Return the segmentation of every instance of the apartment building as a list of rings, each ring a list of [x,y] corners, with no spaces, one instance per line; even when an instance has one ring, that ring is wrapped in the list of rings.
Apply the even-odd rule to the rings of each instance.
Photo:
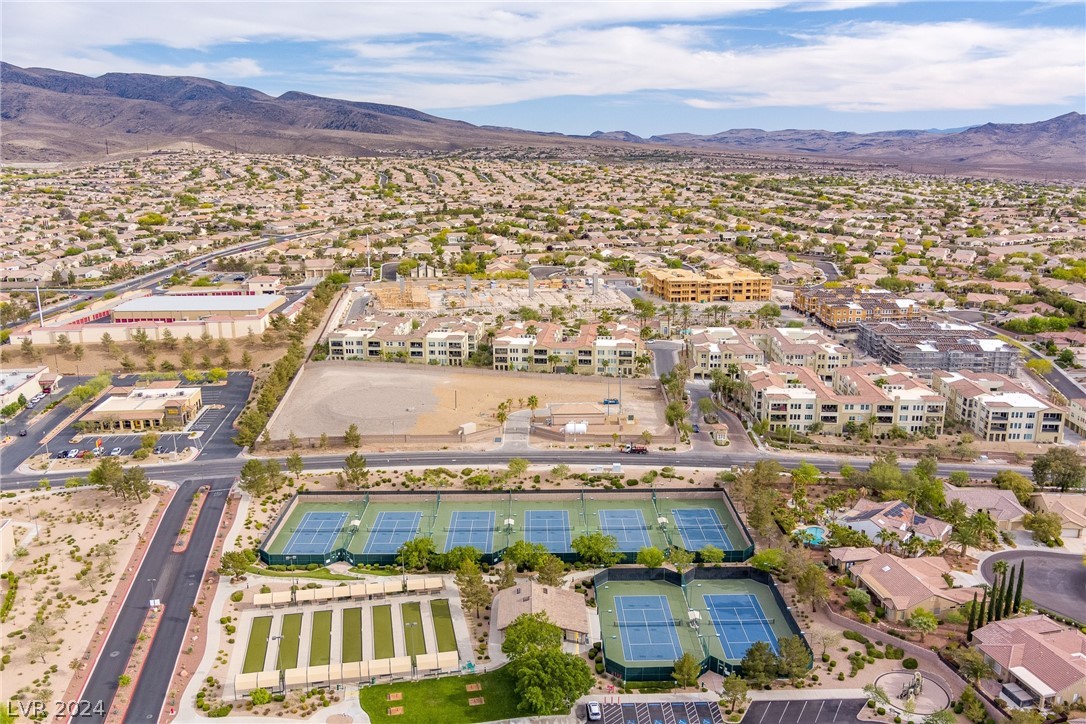
[[[823,286],[795,289],[792,307],[815,318],[826,327],[837,330],[851,330],[863,322],[882,322],[898,320],[916,320],[922,318],[922,308],[916,300],[900,298],[884,289],[863,289],[856,287],[843,287],[828,289]]]
[[[1006,376],[994,373],[976,373],[963,370],[954,372],[936,371],[932,377],[932,388],[947,399],[947,419],[965,424],[978,439],[988,442],[1019,442],[1062,443],[1065,411],[1041,399]]]
[[[708,270],[703,274],[680,268],[676,269],[649,269],[644,274],[644,289],[667,302],[683,303],[761,301],[771,301],[772,279],[748,269],[734,268],[720,268]]]
[[[853,356],[848,348],[831,340],[818,330],[807,328],[775,328],[751,330],[726,327],[694,328],[685,340],[685,356],[694,378],[708,378],[714,369],[727,370],[731,365],[758,364],[773,362],[811,368],[825,381],[832,379],[833,371],[852,364]]]
[[[403,359],[410,362],[443,366],[462,366],[475,351],[486,330],[483,323],[469,318],[437,317],[426,320],[395,316],[377,315],[357,320],[329,334],[329,359],[338,360],[368,359],[373,360]]]
[[[868,426],[875,435],[885,434],[896,428],[912,433],[942,433],[946,406],[945,399],[903,367],[868,365],[837,368],[828,384],[811,368],[770,363],[763,365],[746,365],[741,368],[742,391],[740,395],[746,408],[755,419],[768,422],[770,431],[785,430],[806,433],[814,426],[829,434],[840,434]]]
[[[1072,430],[1081,435],[1086,435],[1086,398],[1076,398],[1069,401],[1068,408],[1068,414],[1065,422]]]
[[[586,324],[575,329],[547,322],[516,322],[507,324],[493,337],[493,369],[546,372],[559,370],[587,374],[634,376],[645,352],[638,328],[620,323]]]
[[[861,350],[887,364],[899,364],[929,378],[934,370],[956,369],[1013,375],[1017,372],[1020,356],[1018,348],[973,325],[923,320],[903,320],[886,322],[863,322],[858,325],[856,342]]]

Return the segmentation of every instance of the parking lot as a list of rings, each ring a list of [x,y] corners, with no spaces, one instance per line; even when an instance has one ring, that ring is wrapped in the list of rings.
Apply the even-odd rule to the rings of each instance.
[[[807,699],[787,701],[756,701],[751,704],[742,720],[744,724],[835,724],[858,721],[858,714],[866,703],[866,699]]]

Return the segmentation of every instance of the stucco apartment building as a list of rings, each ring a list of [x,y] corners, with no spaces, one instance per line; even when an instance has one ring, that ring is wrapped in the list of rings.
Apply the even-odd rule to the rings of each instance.
[[[727,268],[710,269],[703,274],[680,268],[676,269],[650,269],[643,273],[644,290],[668,302],[682,303],[766,301],[771,300],[772,278],[747,269]]]
[[[361,319],[339,328],[329,334],[329,360],[379,360],[402,359],[411,362],[444,366],[462,366],[475,351],[486,330],[483,323],[469,318],[435,317],[424,321],[406,317],[380,315]]]
[[[944,422],[946,400],[903,367],[868,365],[838,368],[832,372],[832,382],[826,383],[813,369],[771,363],[766,365],[744,365],[740,370],[742,389],[739,396],[754,419],[768,421],[770,431],[787,429],[806,434],[815,423],[820,423],[822,432],[836,435],[868,425],[876,436],[897,428],[912,433],[926,432],[941,433]]]
[[[938,616],[959,608],[981,594],[980,587],[950,588],[943,577],[951,571],[949,564],[941,557],[900,558],[890,553],[884,553],[870,560],[852,565],[848,572],[852,579],[869,591],[877,604],[885,608],[887,621],[906,622],[917,610],[922,608]]]
[[[818,330],[807,328],[775,328],[751,330],[728,327],[694,328],[685,340],[685,355],[694,378],[710,377],[714,369],[727,370],[731,365],[758,364],[773,362],[810,368],[824,380],[832,380],[833,370],[853,364],[853,356],[848,348],[831,340]]]
[[[1056,703],[1078,701],[1086,697],[1086,634],[1076,629],[1059,623],[1041,614],[992,622],[975,630],[973,634],[974,644],[994,670],[997,678],[1004,683],[1002,696],[1021,706],[1035,705],[1043,708]]]
[[[988,442],[1021,442],[1062,443],[1065,411],[1039,398],[1006,376],[994,373],[977,373],[966,371],[936,371],[932,377],[932,388],[947,399],[947,420],[964,423],[978,439]]]
[[[812,316],[828,328],[836,330],[850,330],[865,322],[884,322],[898,320],[917,320],[923,317],[921,304],[911,299],[900,298],[885,289],[863,289],[856,287],[843,287],[828,289],[823,286],[801,288],[795,290],[792,305],[796,310]]]
[[[545,322],[516,322],[507,324],[495,334],[493,341],[493,369],[507,370],[547,372],[563,369],[569,372],[588,374],[632,376],[637,372],[639,358],[644,355],[644,346],[638,329],[621,323],[585,324],[574,330],[562,325]]]

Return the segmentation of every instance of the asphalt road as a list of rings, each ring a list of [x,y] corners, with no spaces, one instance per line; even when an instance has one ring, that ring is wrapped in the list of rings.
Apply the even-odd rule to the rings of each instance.
[[[814,699],[778,701],[758,701],[751,704],[742,720],[743,724],[836,724],[859,721],[858,714],[866,704],[866,699]]]
[[[124,671],[149,608],[152,592],[165,605],[164,616],[154,637],[125,720],[156,722],[166,699],[175,662],[183,644],[191,608],[194,604],[226,501],[228,490],[234,481],[233,477],[200,482],[185,481],[166,510],[112,630],[80,699],[107,704],[103,711],[110,712],[117,689],[118,678]],[[182,553],[173,553],[173,545],[184,522],[193,494],[204,483],[211,484],[212,491],[202,509],[192,532],[189,547]],[[104,720],[103,716],[90,721]]]
[[[1019,550],[996,554],[987,558],[982,562],[981,573],[990,584],[994,579],[993,567],[996,561],[1004,560],[1014,569],[1021,561],[1025,561],[1025,581],[1023,585],[1023,597],[1046,609],[1086,624],[1086,570],[1079,555],[1042,551]]]

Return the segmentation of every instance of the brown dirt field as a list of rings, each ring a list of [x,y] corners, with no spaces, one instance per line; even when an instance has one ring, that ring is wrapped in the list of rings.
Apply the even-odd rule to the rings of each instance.
[[[0,500],[0,518],[12,518],[16,523],[16,545],[37,523],[38,535],[25,544],[26,555],[13,559],[10,570],[19,577],[13,609],[3,627],[6,634],[22,630],[24,634],[3,640],[2,652],[12,657],[0,679],[0,698],[6,701],[20,690],[27,692],[27,698],[49,701],[61,698],[74,672],[70,664],[89,665],[82,658],[89,642],[93,640],[105,613],[120,604],[114,595],[121,578],[133,575],[127,567],[148,519],[159,500],[156,494],[138,504],[93,489],[67,493],[19,493],[15,498]],[[41,651],[35,649],[35,637],[26,631],[42,606],[47,627],[53,630]],[[94,587],[75,578],[89,564],[93,569]],[[115,552],[112,557],[92,553],[96,546],[112,542]],[[57,665],[57,673],[47,674],[50,665]],[[146,582],[133,581],[133,585],[149,586]]]
[[[300,437],[319,437],[321,433],[340,435],[354,422],[362,434],[453,434],[461,424],[474,422],[482,426],[497,425],[494,415],[499,403],[512,399],[512,411],[526,409],[527,398],[535,394],[542,408],[556,402],[599,402],[609,395],[618,397],[617,378],[521,373],[498,373],[482,370],[458,369],[356,362],[307,364],[271,428],[272,439],[285,439],[292,432]],[[663,430],[663,403],[651,379],[624,380],[622,391],[624,407],[636,416],[638,429]],[[640,389],[653,384],[653,389]]]

